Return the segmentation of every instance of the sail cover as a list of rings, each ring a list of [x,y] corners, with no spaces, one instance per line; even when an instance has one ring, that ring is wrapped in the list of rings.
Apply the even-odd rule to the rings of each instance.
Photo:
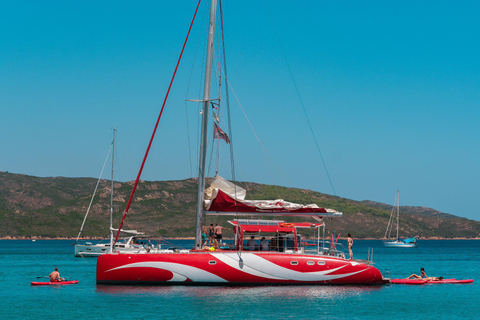
[[[206,191],[205,209],[207,214],[224,215],[237,215],[278,216],[341,216],[342,213],[331,209],[321,208],[314,204],[303,205],[289,202],[282,199],[270,200],[244,200],[246,191],[242,189],[245,193],[241,193],[241,197],[234,197],[235,192],[225,192],[222,187],[217,185],[216,189],[213,185]],[[238,185],[237,188],[241,189]],[[232,183],[227,181],[232,185]]]

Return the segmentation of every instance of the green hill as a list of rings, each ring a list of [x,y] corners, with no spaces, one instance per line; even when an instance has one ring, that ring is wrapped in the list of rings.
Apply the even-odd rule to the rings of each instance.
[[[0,237],[76,237],[78,233],[91,199],[97,180],[92,178],[38,177],[0,172]],[[178,181],[140,181],[138,188],[124,227],[138,230],[155,237],[190,237],[194,236],[197,178]],[[345,235],[350,232],[357,238],[383,238],[392,206],[370,201],[360,202],[307,190],[251,183],[239,182],[240,186],[247,189],[247,198],[252,199],[276,199],[280,198],[297,203],[315,203],[320,206],[340,210],[344,213],[342,218],[326,219],[327,231]],[[420,207],[401,207],[401,236],[419,236],[423,238],[480,238],[480,222],[458,217],[428,208]],[[85,237],[104,237],[108,235],[110,200],[110,181],[102,180],[100,184],[82,234]],[[133,185],[133,181],[124,183],[114,182],[114,227],[118,227]],[[218,223],[227,228],[229,217],[206,217],[206,223]],[[299,218],[288,221],[312,221]],[[233,235],[227,229],[224,236]]]

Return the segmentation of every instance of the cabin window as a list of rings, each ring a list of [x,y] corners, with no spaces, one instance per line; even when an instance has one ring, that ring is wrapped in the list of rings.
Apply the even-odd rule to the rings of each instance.
[[[290,261],[291,265],[298,265],[298,261],[291,261],[291,263]]]
[[[214,261],[209,261],[209,262],[210,265],[214,265],[218,262]]]
[[[307,261],[307,265],[313,265],[316,263],[313,261]]]
[[[317,264],[320,265],[325,265],[326,264],[325,261],[318,261]]]

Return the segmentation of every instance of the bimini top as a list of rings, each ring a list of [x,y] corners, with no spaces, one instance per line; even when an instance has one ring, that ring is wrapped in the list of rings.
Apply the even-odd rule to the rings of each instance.
[[[234,226],[238,226],[242,232],[251,233],[265,232],[284,233],[294,233],[296,228],[317,228],[324,225],[321,223],[287,223],[283,221],[273,220],[232,220],[234,221],[227,221]],[[234,232],[236,229],[234,227]]]
[[[312,216],[316,217],[333,216],[342,216],[342,213],[332,209],[321,208],[314,204],[303,205],[289,202],[282,199],[270,200],[244,200],[246,190],[218,176],[216,176],[213,180],[210,188],[206,189],[205,204],[205,210],[207,215],[246,215],[269,216]]]
[[[121,229],[120,232],[120,236],[126,237],[140,235],[145,235],[145,233],[143,232],[139,232],[136,230],[129,230]],[[118,229],[114,228],[109,229],[114,232],[118,232]]]

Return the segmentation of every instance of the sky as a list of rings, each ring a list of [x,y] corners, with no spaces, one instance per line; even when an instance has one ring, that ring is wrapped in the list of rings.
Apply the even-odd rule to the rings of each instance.
[[[225,2],[224,29],[230,103],[236,180],[308,189],[355,200],[369,200],[391,204],[400,189],[400,205],[421,206],[480,221],[480,18],[480,1],[254,1],[246,0]],[[98,178],[112,140],[112,128],[117,127],[115,180],[126,181],[135,180],[198,1],[0,1],[0,171],[46,177],[60,176]],[[199,104],[185,99],[201,99],[207,13],[207,1],[202,2],[142,176],[144,180],[176,180],[197,176]],[[229,147],[222,143],[219,174],[231,180]],[[214,174],[214,165],[209,161],[209,175]]]

